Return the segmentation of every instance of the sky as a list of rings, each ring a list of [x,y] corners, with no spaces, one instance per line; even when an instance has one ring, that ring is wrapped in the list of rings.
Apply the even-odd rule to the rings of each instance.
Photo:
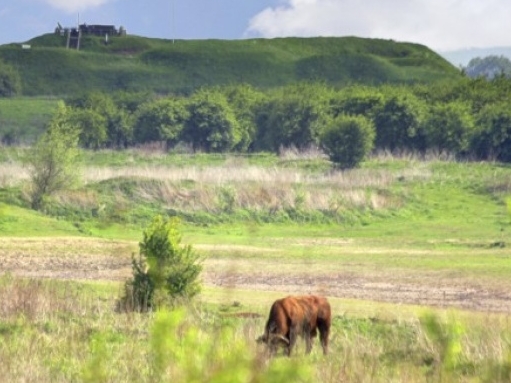
[[[41,34],[53,32],[58,23],[65,27],[71,27],[81,23],[123,26],[128,34],[167,39],[227,39],[330,36],[353,36],[389,39],[423,44],[436,51],[441,52],[472,48],[481,48],[511,46],[511,0],[505,0],[0,0],[0,44],[24,42]]]

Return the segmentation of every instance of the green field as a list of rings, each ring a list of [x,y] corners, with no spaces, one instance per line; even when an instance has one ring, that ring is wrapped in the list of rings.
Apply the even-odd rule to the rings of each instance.
[[[509,382],[511,264],[508,247],[511,242],[511,168],[497,163],[460,163],[435,159],[372,157],[361,168],[343,172],[330,169],[330,164],[322,157],[203,155],[194,156],[137,151],[84,152],[83,184],[77,189],[62,192],[48,200],[42,214],[29,210],[25,192],[27,178],[19,162],[23,149],[2,148],[0,171],[0,266],[7,274],[0,278],[0,359],[0,374],[9,381],[170,381],[227,381],[424,382]],[[155,214],[178,215],[182,221],[183,243],[190,244],[204,257],[203,293],[182,312],[144,314],[118,314],[114,309],[124,281],[130,276],[130,256],[137,252],[143,229]],[[322,357],[317,342],[310,357],[303,356],[303,341],[292,359],[280,358],[268,363],[254,340],[262,332],[270,304],[279,296],[313,292],[329,296],[334,313],[330,356]]]

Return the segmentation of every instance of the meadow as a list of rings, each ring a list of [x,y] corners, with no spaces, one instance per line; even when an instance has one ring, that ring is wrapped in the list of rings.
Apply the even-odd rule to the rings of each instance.
[[[83,152],[82,186],[55,195],[41,213],[27,209],[26,192],[27,173],[21,164],[24,148],[2,148],[0,170],[0,268],[4,274],[0,279],[0,377],[8,382],[125,382],[200,382],[281,382],[285,381],[358,382],[506,382],[511,380],[509,315],[511,311],[511,265],[509,261],[511,168],[497,163],[461,163],[444,156],[374,155],[357,170],[336,171],[320,153],[287,152],[249,156],[170,154],[145,150]],[[203,293],[184,308],[147,314],[121,313],[115,309],[124,281],[131,276],[130,256],[137,253],[144,226],[155,213],[181,217],[183,240],[203,256]],[[263,349],[254,340],[262,333],[269,308],[275,298],[298,293],[326,294],[334,307],[330,355],[323,357],[317,342],[310,357],[305,355],[302,341],[293,357],[267,360]]]

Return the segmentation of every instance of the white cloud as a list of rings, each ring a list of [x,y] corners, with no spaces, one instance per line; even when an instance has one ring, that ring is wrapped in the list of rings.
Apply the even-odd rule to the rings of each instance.
[[[506,0],[326,0],[282,0],[281,5],[265,9],[251,19],[245,36],[277,37],[288,36],[354,36],[389,39],[420,43],[437,50],[446,50],[470,47],[501,46],[510,44],[511,26],[511,1]]]
[[[43,0],[48,4],[57,9],[67,12],[71,13],[101,6],[112,0]]]

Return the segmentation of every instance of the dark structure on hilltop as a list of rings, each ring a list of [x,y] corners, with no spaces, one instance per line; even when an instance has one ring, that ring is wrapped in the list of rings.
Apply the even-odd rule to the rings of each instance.
[[[73,48],[80,49],[80,40],[82,36],[87,35],[100,36],[105,38],[105,42],[107,45],[109,37],[114,36],[126,36],[126,30],[122,26],[118,29],[113,25],[93,25],[81,24],[77,27],[65,28],[59,24],[55,30],[55,34],[62,36],[67,36],[66,47],[68,48],[72,47]]]

